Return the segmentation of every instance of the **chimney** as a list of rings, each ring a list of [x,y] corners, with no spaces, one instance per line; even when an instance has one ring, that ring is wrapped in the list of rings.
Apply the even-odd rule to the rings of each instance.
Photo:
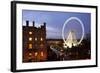
[[[43,23],[45,28],[46,28],[46,22]]]
[[[27,19],[26,24],[26,26],[29,26],[29,21]]]
[[[33,28],[35,24],[35,21],[33,21]]]

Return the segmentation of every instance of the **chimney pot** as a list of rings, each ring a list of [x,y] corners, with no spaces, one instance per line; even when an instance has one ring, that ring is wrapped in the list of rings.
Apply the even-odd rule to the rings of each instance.
[[[29,26],[29,21],[27,19],[26,24],[26,26]]]
[[[46,25],[46,22],[43,23],[45,28]]]
[[[34,28],[35,21],[33,21],[33,26]]]

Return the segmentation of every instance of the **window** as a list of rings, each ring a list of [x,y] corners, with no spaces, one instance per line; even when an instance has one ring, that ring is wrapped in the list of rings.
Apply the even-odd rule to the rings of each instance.
[[[32,49],[32,44],[29,44],[29,49]]]
[[[43,47],[43,44],[39,45],[42,47]]]
[[[35,52],[35,56],[39,55],[38,54],[38,52]]]
[[[35,38],[35,41],[37,41],[37,38]]]
[[[43,41],[43,38],[41,36],[41,41]]]
[[[28,57],[28,59],[32,59],[32,57]]]
[[[41,56],[43,56],[43,52],[41,52]]]
[[[32,56],[32,53],[29,53],[29,56]]]
[[[31,35],[32,33],[30,30],[29,34]]]
[[[29,41],[32,41],[32,37],[29,37]]]

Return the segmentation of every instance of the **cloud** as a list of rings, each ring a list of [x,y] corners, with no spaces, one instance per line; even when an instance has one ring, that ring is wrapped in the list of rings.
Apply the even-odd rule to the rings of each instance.
[[[60,31],[58,29],[53,27],[47,26],[46,29],[48,31],[54,32],[58,33]]]
[[[56,28],[52,27],[46,27],[47,33],[47,38],[51,38],[56,39],[61,38],[61,31]]]

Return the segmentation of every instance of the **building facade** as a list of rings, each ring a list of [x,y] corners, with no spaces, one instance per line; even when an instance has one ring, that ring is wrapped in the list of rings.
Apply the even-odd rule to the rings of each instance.
[[[22,31],[23,35],[23,62],[37,62],[46,61],[47,59],[47,54],[46,39],[46,23],[42,23],[44,24],[39,27],[35,27],[35,25],[34,27],[35,23],[33,20],[33,26],[29,26],[29,21],[26,21],[26,26],[23,26],[23,33]]]

